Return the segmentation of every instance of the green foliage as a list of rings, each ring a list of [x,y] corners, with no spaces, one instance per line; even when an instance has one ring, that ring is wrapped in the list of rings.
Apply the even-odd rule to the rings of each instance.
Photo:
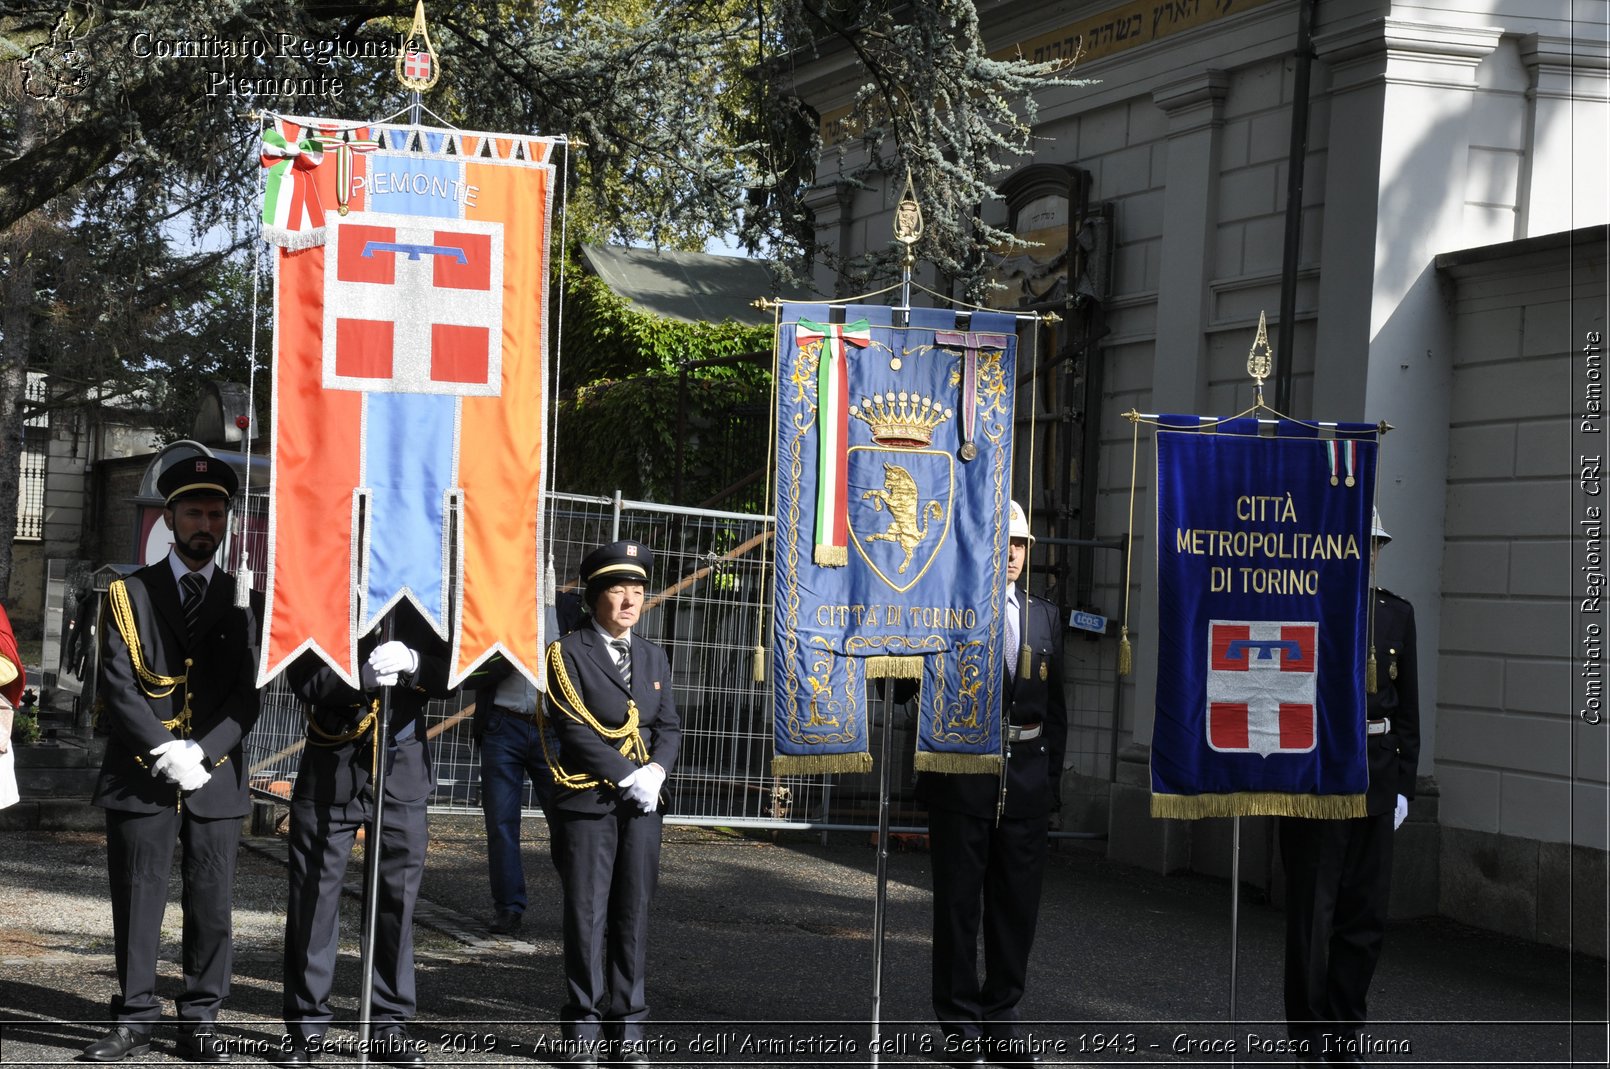
[[[620,489],[628,498],[686,505],[702,502],[764,465],[769,421],[771,332],[770,327],[683,322],[637,312],[595,277],[577,272],[569,281],[560,384],[581,381],[588,385],[562,391],[558,403],[556,489],[594,495]],[[754,354],[756,359],[703,368],[691,366],[699,362]]]
[[[566,299],[562,373],[566,382],[590,382],[656,372],[673,372],[684,364],[771,350],[770,327],[750,327],[730,321],[717,324],[687,322],[636,312],[598,277],[573,270]]]
[[[24,745],[30,745],[38,743],[42,738],[42,733],[37,718],[33,713],[21,708],[14,710],[12,729],[12,743]]]

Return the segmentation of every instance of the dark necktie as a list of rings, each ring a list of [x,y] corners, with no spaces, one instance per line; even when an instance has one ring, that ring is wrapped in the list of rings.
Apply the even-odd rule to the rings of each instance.
[[[630,645],[625,639],[610,639],[609,643],[615,652],[616,666],[624,685],[630,690],[631,680]]]
[[[1009,594],[1007,601],[1005,615],[1005,632],[1006,642],[1005,661],[1008,674],[1014,678],[1020,654],[1020,638],[1019,634],[1020,610],[1015,597]]]
[[[193,571],[183,576],[180,581],[183,592],[182,597],[182,605],[189,637],[193,641],[199,637],[199,628],[202,605],[206,588],[206,579],[200,574]]]

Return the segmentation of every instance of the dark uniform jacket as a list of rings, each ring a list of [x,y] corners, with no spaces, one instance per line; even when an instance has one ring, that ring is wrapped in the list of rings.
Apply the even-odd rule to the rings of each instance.
[[[191,643],[181,604],[181,596],[167,557],[130,575],[124,580],[142,664],[153,674],[172,677],[186,674],[185,658],[191,659],[187,682],[173,686],[165,696],[151,696],[169,689],[138,680],[130,648],[115,618],[112,595],[108,595],[102,629],[101,728],[110,734],[93,799],[95,805],[121,811],[151,813],[177,805],[178,787],[151,773],[153,748],[186,735],[183,726],[170,730],[162,723],[180,717],[188,692],[191,712],[188,736],[200,745],[212,774],[205,786],[184,796],[184,806],[198,818],[242,817],[249,811],[248,774],[240,744],[260,714],[255,672],[259,596],[253,594],[253,608],[235,607],[235,577],[216,567],[203,599],[197,641]]]
[[[1413,608],[1408,601],[1382,588],[1375,589],[1373,644],[1377,665],[1377,692],[1367,695],[1367,716],[1371,719],[1390,718],[1392,730],[1384,735],[1366,735],[1369,777],[1366,802],[1369,815],[1393,811],[1396,794],[1414,798],[1419,749],[1419,691],[1417,665],[1417,640]]]
[[[1028,597],[1026,639],[1034,654],[1028,675],[1007,676],[1004,682],[1005,723],[1016,725],[1042,724],[1040,737],[1010,744],[1004,816],[1019,818],[1038,816],[1060,807],[1060,782],[1067,732],[1062,665],[1062,630],[1056,607],[1041,599]],[[999,794],[999,780],[997,776],[924,772],[917,776],[916,796],[930,807],[959,811],[978,816],[994,816]],[[1018,651],[1007,651],[1006,656],[1016,659]]]
[[[574,813],[612,813],[622,794],[614,785],[645,763],[658,763],[669,775],[679,752],[681,729],[674,701],[669,660],[661,647],[634,634],[631,639],[632,683],[630,694],[621,679],[606,638],[588,623],[550,645],[546,658],[546,719],[561,741],[551,806]],[[619,729],[627,723],[629,701],[638,711],[638,734],[648,755],[645,762],[621,753],[621,741],[610,741],[585,721],[588,716],[605,729]],[[596,782],[589,786],[565,786],[562,774]]]
[[[293,693],[310,707],[307,744],[303,753],[293,795],[323,804],[345,805],[370,787],[375,749],[373,728],[345,741],[373,711],[378,718],[377,693],[368,696],[345,681],[319,657],[307,653],[292,663],[287,676]],[[380,751],[388,755],[386,798],[404,802],[420,801],[430,794],[436,782],[426,743],[426,706],[430,699],[450,697],[446,643],[413,611],[394,609],[395,638],[419,653],[419,671],[390,688],[390,738]],[[360,666],[381,642],[379,627],[359,641],[358,659]]]

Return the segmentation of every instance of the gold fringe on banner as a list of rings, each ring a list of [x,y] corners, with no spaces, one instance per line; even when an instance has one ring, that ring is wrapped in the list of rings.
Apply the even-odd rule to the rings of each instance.
[[[898,656],[880,655],[864,659],[865,678],[869,680],[876,679],[900,679],[921,680],[923,673],[923,656]]]
[[[752,666],[753,683],[764,683],[766,678],[766,657],[765,648],[757,643],[754,649]]]
[[[1212,817],[1258,816],[1285,816],[1315,819],[1342,819],[1366,816],[1366,795],[1319,795],[1270,792],[1240,792],[1227,794],[1182,795],[1152,793],[1151,817],[1174,819],[1198,819]]]
[[[968,754],[962,753],[917,751],[914,756],[914,770],[923,772],[1000,775],[1002,760],[999,754]]]
[[[839,567],[846,566],[848,562],[848,546],[819,545],[814,547],[813,554],[813,560],[816,565],[828,567]]]
[[[842,773],[867,773],[873,770],[873,759],[869,752],[819,754],[811,755],[793,755],[777,754],[772,758],[771,774],[775,776],[802,775],[801,776]]]

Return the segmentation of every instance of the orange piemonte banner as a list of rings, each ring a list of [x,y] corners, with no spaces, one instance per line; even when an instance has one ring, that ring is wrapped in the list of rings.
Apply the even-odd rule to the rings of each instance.
[[[266,190],[263,236],[275,246],[274,434],[265,631],[258,678],[264,684],[304,651],[314,651],[357,686],[357,639],[406,598],[450,644],[453,685],[498,651],[535,682],[541,661],[540,488],[543,472],[548,236],[553,178],[548,139],[278,116],[263,135]]]

